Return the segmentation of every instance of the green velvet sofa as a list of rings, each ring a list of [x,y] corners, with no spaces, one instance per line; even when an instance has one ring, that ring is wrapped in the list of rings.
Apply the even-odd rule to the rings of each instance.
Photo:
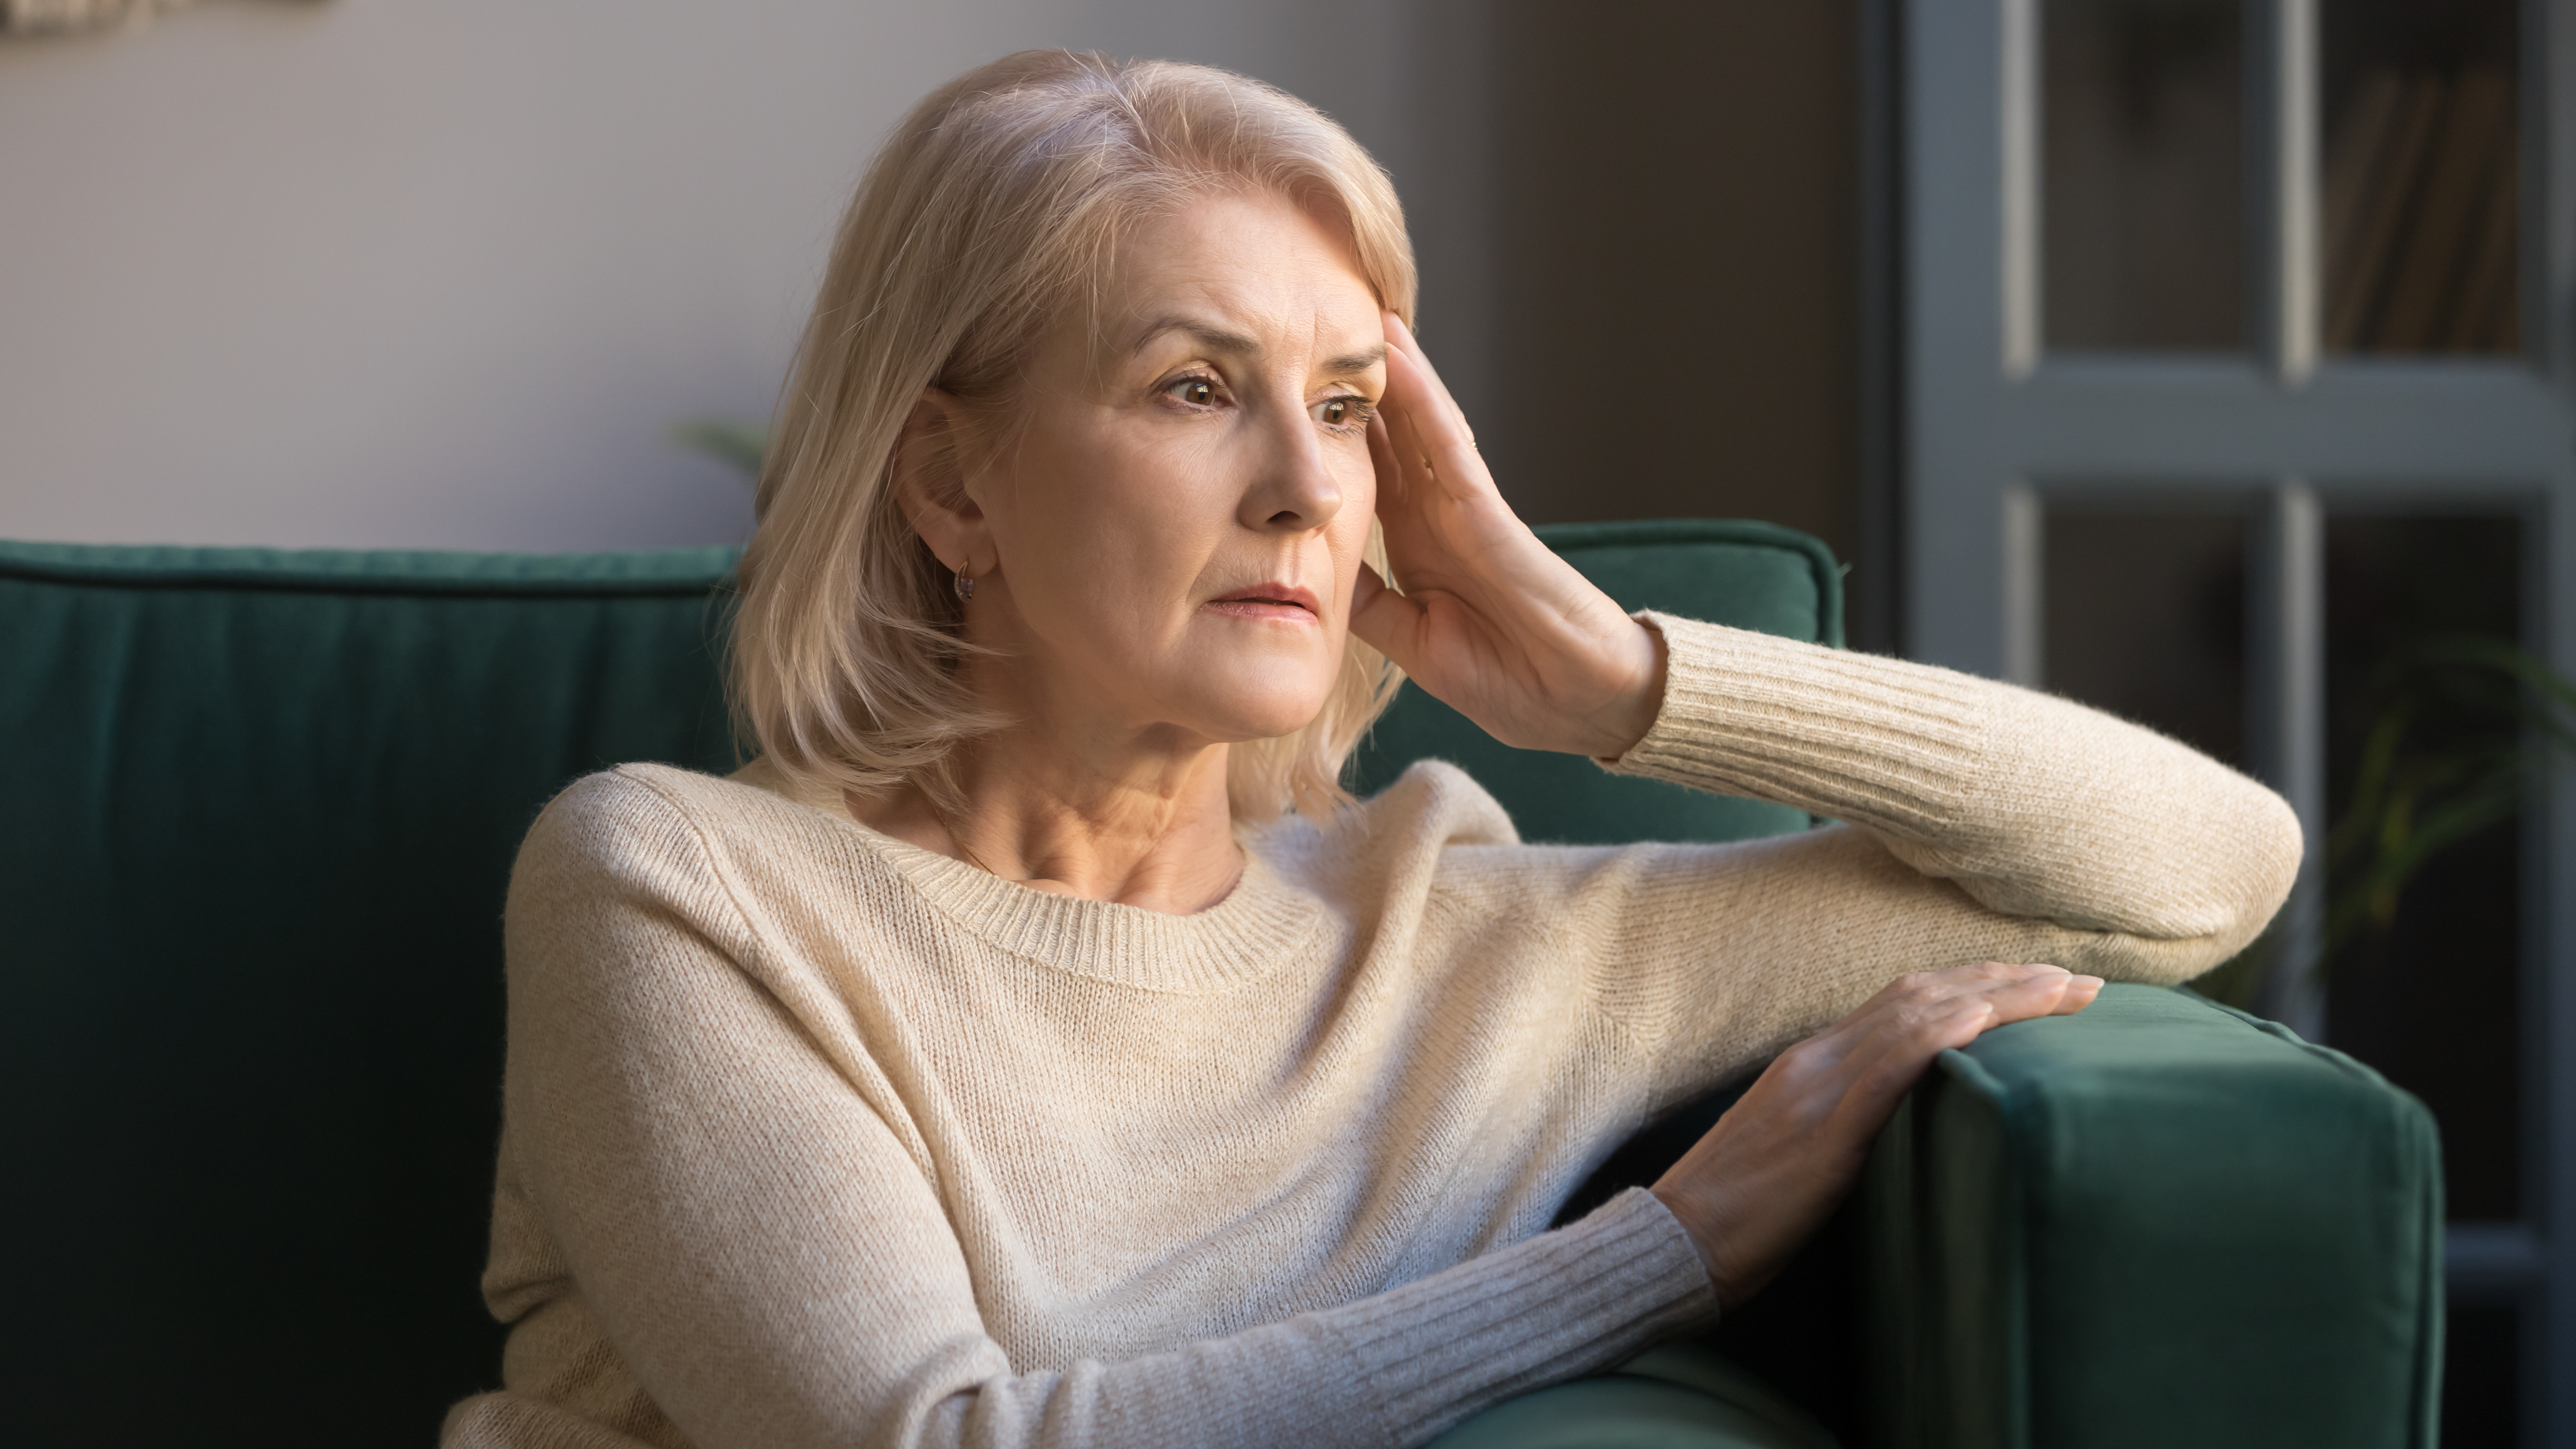
[[[0,545],[0,1074],[5,1074],[10,1335],[0,1444],[424,1445],[449,1401],[496,1381],[499,1336],[476,1295],[497,1116],[502,1017],[498,910],[516,841],[547,797],[586,770],[642,758],[722,771],[736,758],[716,672],[731,554],[717,549],[554,557]],[[2114,987],[2085,1015],[2006,1027],[1941,1061],[1881,1138],[1857,1197],[1776,1285],[1707,1334],[1610,1375],[1525,1396],[1451,1432],[1459,1449],[1867,1445],[1901,1449],[2304,1444],[2429,1448],[2437,1409],[2441,1322],[2438,1146],[2423,1108],[2347,1058],[2185,993]],[[1624,602],[1840,644],[1839,570],[1815,540],[1758,524],[1680,521],[1547,529],[1548,540]],[[1459,760],[1498,793],[1532,840],[1733,839],[1811,826],[1799,812],[1604,776],[1582,761],[1507,751],[1411,689],[1357,764],[1366,785],[1429,753]],[[1569,1210],[1658,1171],[1725,1105],[1723,1095],[1653,1127],[1615,1154]]]

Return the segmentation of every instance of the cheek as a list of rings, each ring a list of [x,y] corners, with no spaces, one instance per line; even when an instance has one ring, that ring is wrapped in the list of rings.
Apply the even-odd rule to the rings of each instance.
[[[1111,434],[1023,455],[1007,509],[996,509],[996,533],[1015,577],[1014,594],[1034,631],[1080,649],[1146,647],[1173,628],[1214,544],[1231,520],[1222,500],[1210,497],[1208,463],[1170,445],[1139,445]]]
[[[1244,637],[1198,618],[1194,602],[1230,549],[1242,550],[1237,459],[1228,455],[1218,430],[1167,438],[1121,436],[1118,429],[1032,429],[989,508],[1019,618],[1038,652],[1057,661],[1090,692],[1166,712],[1219,736],[1256,738],[1291,732],[1309,721],[1339,680],[1351,589],[1370,534],[1376,480],[1364,447],[1334,453],[1330,464],[1344,503],[1321,536],[1305,539],[1303,577],[1330,592],[1325,628],[1301,643]]]

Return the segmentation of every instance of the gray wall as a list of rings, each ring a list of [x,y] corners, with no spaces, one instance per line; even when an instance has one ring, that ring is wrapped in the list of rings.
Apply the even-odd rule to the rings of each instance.
[[[1857,539],[1857,52],[1849,4],[1693,3],[1648,6],[1641,29],[1565,23],[1573,6],[1518,0],[1497,8],[1493,195],[1496,359],[1479,439],[1520,478],[1518,506],[1528,517],[1573,519],[1704,514],[1763,517],[1819,534],[1848,558]]]
[[[1513,498],[1533,520],[1668,513],[1752,514],[1851,540],[1849,40],[1846,7],[1659,3],[1624,8],[1614,30],[1587,7],[1466,0],[1170,5],[1167,0],[995,0],[935,5],[864,0],[328,0],[210,0],[138,34],[0,46],[0,536],[105,541],[556,549],[738,540],[749,521],[739,480],[668,442],[680,419],[766,417],[838,211],[879,136],[920,93],[965,67],[1015,47],[1058,44],[1208,61],[1269,78],[1335,113],[1389,166],[1408,202],[1425,270],[1425,341],[1466,403]]]

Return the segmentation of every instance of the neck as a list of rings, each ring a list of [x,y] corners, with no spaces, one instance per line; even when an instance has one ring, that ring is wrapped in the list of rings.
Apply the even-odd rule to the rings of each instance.
[[[1242,872],[1242,855],[1232,836],[1226,781],[1226,745],[1157,746],[1153,741],[1086,742],[1019,727],[977,741],[952,760],[963,799],[961,807],[937,807],[919,787],[847,802],[853,816],[877,830],[1042,890],[1176,914],[1193,914],[1223,901]]]

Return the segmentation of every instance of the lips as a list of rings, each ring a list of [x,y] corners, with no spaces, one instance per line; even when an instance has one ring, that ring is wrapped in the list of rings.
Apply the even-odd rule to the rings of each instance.
[[[1271,618],[1289,621],[1320,618],[1320,600],[1309,590],[1285,583],[1267,582],[1234,590],[1209,600],[1207,607],[1229,615],[1251,618]]]

